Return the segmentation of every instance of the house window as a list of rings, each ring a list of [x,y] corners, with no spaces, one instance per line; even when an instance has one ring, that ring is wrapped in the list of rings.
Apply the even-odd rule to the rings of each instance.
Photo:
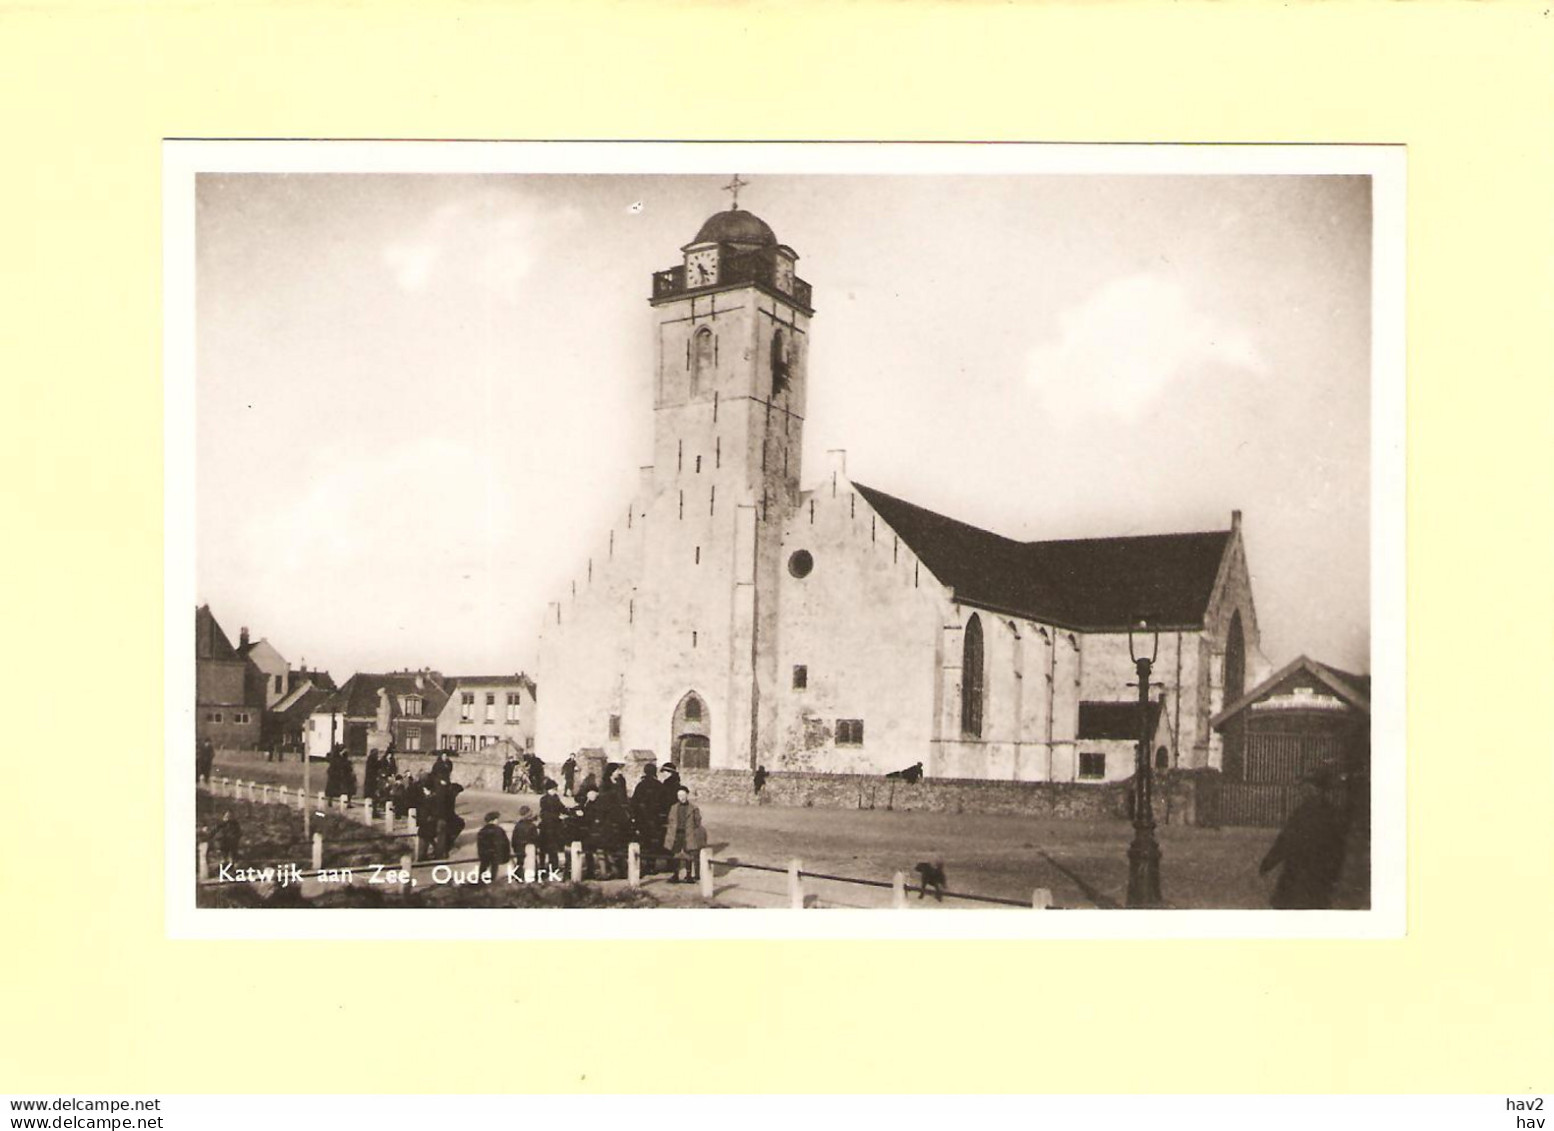
[[[805,689],[807,686],[807,665],[794,665],[792,675],[792,685],[793,689]]]
[[[686,701],[684,711],[684,718],[688,721],[699,721],[702,717],[702,705],[698,698],[692,697]]]
[[[619,739],[621,731],[621,717],[617,714],[612,714],[609,719],[609,737],[612,739]]]
[[[863,745],[863,721],[859,719],[838,719],[836,726],[836,745],[857,746]]]
[[[1163,770],[1169,768],[1169,752],[1166,747],[1162,746],[1156,750],[1155,760],[1156,768]]]
[[[506,722],[511,723],[516,723],[520,721],[520,715],[521,697],[519,693],[507,693],[506,698]]]
[[[461,693],[461,722],[472,722],[474,709],[474,693]]]
[[[485,697],[485,722],[490,723],[495,721],[495,693],[487,693]]]
[[[1103,780],[1106,775],[1106,755],[1102,752],[1082,752],[1079,757],[1079,780]]]
[[[276,675],[274,678],[274,689],[276,694],[280,694],[283,690],[283,675]]]
[[[419,751],[421,748],[421,733],[419,728],[408,728],[404,731],[405,745],[406,751]]]
[[[984,658],[983,631],[979,616],[974,613],[966,625],[963,644],[961,723],[963,736],[981,738],[983,727],[984,693]]]
[[[422,707],[423,701],[420,697],[414,696],[410,696],[405,698],[403,702],[405,715],[414,717],[422,715]]]
[[[479,748],[484,749],[495,742],[496,738],[490,735],[481,735],[479,741]]]

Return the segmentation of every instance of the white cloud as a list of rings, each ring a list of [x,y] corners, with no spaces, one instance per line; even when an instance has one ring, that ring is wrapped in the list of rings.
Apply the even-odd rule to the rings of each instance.
[[[439,204],[418,228],[384,245],[381,258],[396,282],[405,292],[420,293],[445,276],[480,284],[502,296],[512,296],[536,263],[543,243],[550,232],[575,226],[581,216],[571,207],[548,208],[502,190],[485,190],[465,199]]]
[[[1150,408],[1178,378],[1190,377],[1207,366],[1229,368],[1253,375],[1265,374],[1268,365],[1249,334],[1196,307],[1179,282],[1146,273],[1113,280],[1078,304],[1060,313],[1058,338],[1037,345],[1028,356],[1028,377],[1051,409],[1072,417],[1101,414],[1136,416]]]

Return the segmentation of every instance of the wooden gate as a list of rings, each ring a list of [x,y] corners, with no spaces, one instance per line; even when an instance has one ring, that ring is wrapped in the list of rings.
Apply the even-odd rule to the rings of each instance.
[[[1297,803],[1297,787],[1293,785],[1256,783],[1221,782],[1217,791],[1215,819],[1213,823],[1222,826],[1244,826],[1281,827]]]
[[[1245,780],[1249,783],[1287,785],[1298,781],[1308,773],[1325,764],[1338,764],[1343,752],[1341,737],[1332,733],[1255,731],[1249,735],[1245,763]]]

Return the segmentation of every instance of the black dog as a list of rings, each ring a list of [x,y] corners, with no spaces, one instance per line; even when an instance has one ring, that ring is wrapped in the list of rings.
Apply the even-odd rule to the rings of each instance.
[[[937,860],[933,863],[919,863],[914,867],[921,880],[919,891],[920,901],[924,898],[929,888],[933,889],[936,900],[942,902],[946,881],[942,860]]]

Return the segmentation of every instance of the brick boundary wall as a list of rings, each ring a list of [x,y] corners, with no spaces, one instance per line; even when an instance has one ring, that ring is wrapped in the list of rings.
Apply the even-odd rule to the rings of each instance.
[[[932,778],[913,784],[876,775],[771,772],[760,796],[754,795],[752,771],[724,769],[685,769],[680,774],[700,802],[853,810],[865,809],[1005,815],[1074,820],[1130,820],[1132,780],[1105,783],[1035,782]],[[1211,800],[1220,776],[1217,770],[1175,770],[1158,773],[1155,780],[1155,815],[1158,824],[1203,825],[1214,811]],[[453,756],[453,780],[467,788],[500,792],[503,757],[478,750]],[[396,753],[401,772],[426,773],[435,759],[435,752]],[[560,764],[547,764],[548,774],[560,780]],[[628,781],[634,786],[638,771],[628,767]]]
[[[486,752],[476,750],[452,755],[453,780],[463,787],[501,793],[504,755],[491,756]],[[407,753],[396,751],[395,756],[400,772],[408,772],[418,776],[431,770],[438,751]]]
[[[716,803],[842,809],[874,809],[952,813],[978,813],[1075,820],[1128,820],[1131,815],[1131,780],[1110,783],[1020,782],[974,779],[925,779],[915,785],[874,775],[771,772],[759,797],[754,792],[751,770],[681,770],[697,800]],[[1155,815],[1158,824],[1196,825],[1209,809],[1198,802],[1201,794],[1217,785],[1218,772],[1176,771],[1158,775],[1155,782]]]

